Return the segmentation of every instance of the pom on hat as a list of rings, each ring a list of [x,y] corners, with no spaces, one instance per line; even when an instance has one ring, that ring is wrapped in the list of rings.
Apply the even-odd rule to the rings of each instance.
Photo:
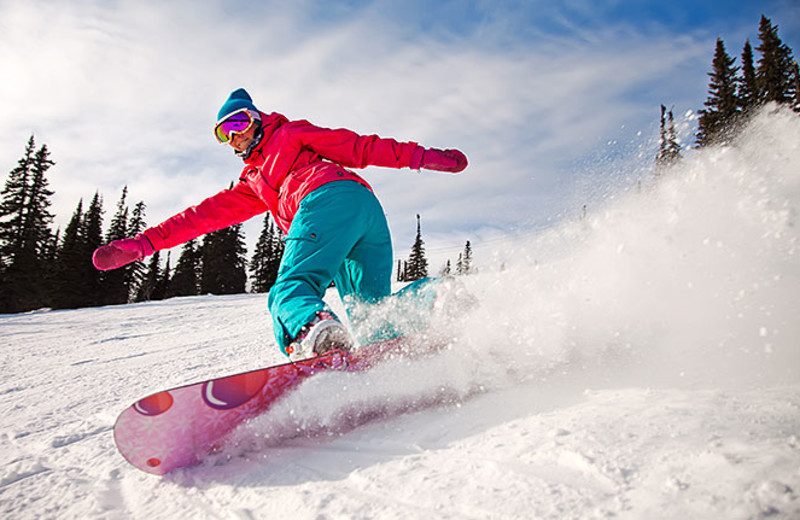
[[[258,110],[253,103],[251,97],[244,88],[239,88],[231,93],[228,98],[219,110],[217,118],[218,123],[234,112],[241,109],[246,108],[258,114]]]

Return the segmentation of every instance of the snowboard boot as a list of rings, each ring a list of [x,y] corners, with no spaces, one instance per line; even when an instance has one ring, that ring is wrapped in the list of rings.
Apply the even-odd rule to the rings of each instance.
[[[295,362],[324,354],[333,350],[351,350],[353,343],[351,337],[344,325],[331,313],[324,311],[318,311],[315,319],[303,327],[298,335],[286,349],[291,361]]]

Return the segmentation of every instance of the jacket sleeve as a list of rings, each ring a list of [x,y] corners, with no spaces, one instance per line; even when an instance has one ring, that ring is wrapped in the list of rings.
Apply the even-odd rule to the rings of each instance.
[[[315,126],[307,121],[295,121],[292,132],[299,140],[301,144],[327,159],[346,167],[357,168],[363,168],[370,165],[375,166],[398,168],[410,167],[419,169],[419,163],[424,149],[415,142],[400,142],[390,138],[383,138],[376,135],[363,136],[346,129],[329,129]]]
[[[155,226],[146,230],[142,233],[151,243],[156,251],[173,247],[205,234],[242,222],[254,216],[265,212],[269,208],[244,182],[240,182],[232,188],[224,190],[204,200],[200,204],[191,207]]]

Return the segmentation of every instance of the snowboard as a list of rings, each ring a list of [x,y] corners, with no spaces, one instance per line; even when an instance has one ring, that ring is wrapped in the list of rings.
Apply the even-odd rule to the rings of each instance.
[[[204,456],[218,449],[225,436],[241,423],[264,412],[314,374],[329,370],[364,371],[379,361],[395,355],[405,355],[409,341],[403,336],[366,345],[348,352],[337,350],[312,358],[191,384],[156,393],[135,402],[120,414],[114,426],[114,439],[118,449],[125,459],[138,469],[157,475],[164,475],[175,469],[193,465],[201,461]]]

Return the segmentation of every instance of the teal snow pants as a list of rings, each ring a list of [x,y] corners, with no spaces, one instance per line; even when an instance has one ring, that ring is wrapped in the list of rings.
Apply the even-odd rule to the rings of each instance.
[[[363,185],[353,181],[337,181],[320,186],[301,201],[286,238],[286,245],[276,282],[269,292],[268,304],[278,345],[285,354],[287,345],[297,336],[303,326],[313,320],[317,311],[328,310],[322,299],[332,280],[349,313],[353,306],[363,303],[376,303],[390,294],[393,257],[390,233],[382,207],[373,193]]]

